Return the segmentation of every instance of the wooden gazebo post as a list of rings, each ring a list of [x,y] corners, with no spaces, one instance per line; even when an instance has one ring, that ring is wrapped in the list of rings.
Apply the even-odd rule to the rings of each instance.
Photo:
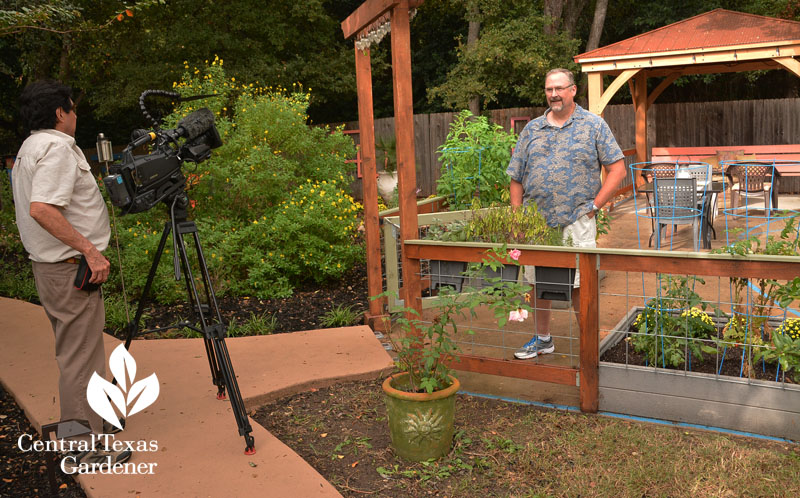
[[[378,223],[377,196],[372,89],[369,45],[372,41],[371,35],[379,31],[390,22],[393,78],[397,167],[398,173],[398,192],[401,244],[406,240],[418,238],[416,195],[416,176],[413,121],[413,106],[411,78],[410,35],[410,10],[421,4],[423,0],[367,0],[341,24],[345,39],[356,37],[355,50],[359,116],[359,127],[361,134],[364,208],[367,254],[368,288],[370,295],[378,295],[382,290],[382,272],[380,260],[380,241]],[[412,308],[421,313],[420,261],[409,259],[407,251],[403,250],[401,259],[403,275],[402,297],[406,306]],[[371,301],[367,320],[373,328],[381,328],[383,315],[383,302]]]

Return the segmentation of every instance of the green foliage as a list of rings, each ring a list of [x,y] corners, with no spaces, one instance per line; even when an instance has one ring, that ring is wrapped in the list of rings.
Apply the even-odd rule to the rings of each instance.
[[[375,143],[376,161],[379,166],[383,166],[383,171],[392,172],[396,171],[397,166],[396,153],[396,140],[394,137],[388,138],[378,137]]]
[[[777,302],[785,308],[800,295],[797,291],[800,286],[800,279],[796,278],[791,281],[782,283],[771,279],[752,279],[740,277],[730,277],[733,296],[733,315],[724,329],[724,339],[728,341],[749,346],[763,346],[770,335],[769,319],[773,303]],[[737,256],[760,254],[780,256],[797,256],[800,245],[800,225],[798,225],[798,215],[786,218],[784,227],[777,238],[769,234],[763,247],[758,236],[742,237],[731,245],[712,251],[714,253],[725,253]],[[741,228],[730,231],[735,235],[742,232]],[[758,292],[752,291],[751,286],[757,287]]]
[[[203,101],[215,114],[224,145],[213,152],[211,158],[193,170],[190,164],[185,165],[192,204],[190,215],[199,227],[210,273],[217,293],[265,298],[289,296],[296,285],[307,281],[322,282],[339,277],[364,256],[358,229],[361,206],[348,194],[351,169],[344,158],[353,151],[352,141],[340,132],[306,125],[306,112],[310,95],[298,86],[292,90],[265,88],[240,83],[226,76],[221,59],[215,58],[205,69],[187,70],[182,81],[175,83],[175,89],[182,94],[217,94],[220,98]],[[123,267],[128,287],[135,294],[141,291],[167,215],[160,205],[144,213],[118,218]],[[171,265],[161,262],[154,285],[154,295],[157,302],[170,303],[185,295],[184,283],[175,281]],[[173,126],[184,116],[198,108],[197,102],[188,102],[165,119],[165,126]],[[168,243],[164,259],[172,260],[172,246]]]
[[[563,245],[563,229],[548,226],[545,217],[539,213],[535,203],[529,205],[515,208],[504,206],[472,211],[471,216],[466,220],[458,220],[443,224],[433,224],[428,229],[426,239],[445,241],[464,241],[516,244],[551,245],[558,246]]]
[[[452,371],[446,364],[459,350],[454,338],[459,334],[457,322],[458,318],[477,317],[475,309],[485,304],[493,313],[501,329],[507,322],[510,311],[523,309],[527,311],[531,310],[522,297],[529,287],[515,282],[502,281],[498,277],[487,279],[488,285],[478,290],[470,289],[459,295],[446,287],[440,291],[436,307],[437,315],[432,322],[423,321],[416,310],[406,307],[393,314],[394,325],[390,340],[397,355],[395,365],[400,372],[409,372],[409,392],[430,392],[447,388]],[[498,272],[504,264],[518,265],[510,258],[505,245],[501,249],[490,249],[483,261],[467,271],[467,277],[482,276],[487,268]],[[371,298],[374,299],[389,296],[393,292],[387,291]],[[468,329],[464,333],[474,335],[474,330]]]
[[[778,361],[783,370],[788,373],[793,370],[795,373],[800,372],[800,319],[787,319],[772,333],[772,345],[758,350],[754,356],[754,362],[762,358],[767,361]]]
[[[354,305],[345,306],[341,304],[328,311],[320,317],[320,324],[325,328],[344,327],[357,324],[360,320],[362,313],[356,310]]]
[[[529,5],[524,8],[506,4],[501,15],[487,17],[482,23],[480,37],[474,45],[467,46],[462,40],[458,47],[458,62],[450,70],[445,83],[429,89],[428,100],[439,100],[452,109],[462,109],[468,107],[470,99],[475,96],[483,98],[485,106],[491,103],[502,103],[510,99],[528,103],[544,103],[546,99],[543,91],[545,75],[548,70],[555,67],[563,67],[578,70],[570,56],[577,53],[580,42],[563,33],[544,35],[545,18],[537,7]]]
[[[463,110],[452,122],[445,142],[437,149],[442,167],[441,175],[437,183],[437,195],[446,196],[450,210],[464,209],[472,204],[473,197],[479,198],[482,205],[487,206],[505,201],[507,202],[509,178],[505,172],[511,156],[511,148],[516,144],[516,135],[512,132],[507,132],[499,125],[489,122],[485,116],[473,116],[469,110]]]
[[[273,334],[277,327],[277,318],[265,312],[260,314],[250,312],[249,319],[241,324],[231,321],[228,326],[227,335],[229,337],[255,336],[262,335],[269,335]]]
[[[696,361],[702,361],[704,352],[711,353],[716,352],[716,348],[704,345],[703,340],[710,340],[716,337],[716,329],[713,319],[704,311],[707,305],[693,289],[696,282],[705,283],[702,279],[692,276],[678,276],[657,274],[662,281],[663,294],[648,301],[644,311],[638,315],[633,324],[636,333],[631,335],[631,342],[635,350],[646,355],[649,364],[654,365],[681,367],[685,365],[687,350]]]

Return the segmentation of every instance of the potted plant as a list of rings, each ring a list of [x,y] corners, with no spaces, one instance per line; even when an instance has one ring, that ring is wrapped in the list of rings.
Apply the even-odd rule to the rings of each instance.
[[[523,300],[525,287],[514,282],[497,281],[491,286],[461,294],[446,288],[442,290],[432,322],[424,321],[414,309],[404,308],[393,314],[394,325],[389,337],[396,355],[395,364],[398,372],[387,378],[383,384],[392,444],[398,454],[404,458],[416,461],[422,461],[443,456],[449,452],[454,432],[455,408],[455,395],[461,386],[449,365],[459,350],[455,338],[459,333],[457,319],[476,315],[475,309],[486,304],[494,313],[501,327],[507,322],[511,313],[527,313],[530,309]],[[497,268],[500,264],[515,265],[513,258],[517,253],[503,248],[490,250],[481,266]],[[372,299],[388,296],[387,291]],[[465,334],[473,334],[472,330],[466,329]]]
[[[376,159],[376,163],[383,166],[382,170],[378,171],[378,191],[382,198],[388,203],[392,203],[396,196],[395,191],[397,187],[397,181],[396,139],[393,137],[387,139],[382,137],[378,137],[375,144]]]

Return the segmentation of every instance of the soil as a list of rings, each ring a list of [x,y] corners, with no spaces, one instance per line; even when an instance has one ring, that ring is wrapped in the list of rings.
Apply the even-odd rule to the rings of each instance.
[[[35,430],[31,425],[23,412],[15,402],[13,398],[0,385],[0,477],[0,496],[19,497],[50,496],[50,487],[44,453],[33,451],[22,453],[17,446],[20,436],[27,434],[36,434]],[[56,464],[57,496],[70,497],[82,497],[86,496],[78,483],[71,477],[60,472]]]
[[[435,467],[407,461],[395,455],[391,446],[380,380],[341,383],[324,389],[314,389],[272,402],[258,409],[253,418],[308,462],[345,497],[369,496],[392,497],[423,496],[457,496],[462,497],[517,496],[532,485],[523,475],[504,474],[496,475],[490,470],[477,470],[491,468],[490,460],[497,462],[516,450],[512,443],[497,434],[508,436],[508,421],[529,417],[541,408],[472,396],[457,395],[457,412],[454,445],[447,459]],[[515,440],[525,440],[530,434],[513,434]],[[480,478],[466,478],[468,485],[464,485],[465,475],[480,474]]]
[[[364,263],[359,263],[344,275],[341,280],[323,285],[313,286],[309,284],[296,290],[291,297],[280,299],[270,299],[219,297],[217,301],[223,319],[230,323],[244,324],[254,316],[274,316],[276,327],[273,333],[282,333],[323,328],[320,317],[338,306],[346,307],[351,306],[354,312],[360,314],[368,310],[369,302],[366,267]],[[172,305],[151,305],[145,311],[142,338],[149,339],[156,339],[164,337],[161,333],[148,333],[147,330],[172,325],[186,318],[189,314],[187,305],[183,302]],[[122,338],[122,332],[107,330],[111,334]]]
[[[712,354],[704,354],[703,361],[692,360],[690,365],[682,365],[678,368],[667,365],[663,368],[686,370],[699,373],[717,374],[734,377],[747,376],[749,371],[750,378],[761,380],[776,381],[776,376],[780,382],[785,378],[783,370],[777,372],[777,364],[754,362],[753,368],[742,371],[742,349],[734,347],[727,350],[724,357],[720,357],[720,361]],[[620,340],[616,345],[609,349],[600,357],[600,361],[641,366],[647,366],[647,360],[645,355],[635,351],[627,339]],[[789,383],[795,380],[788,374],[785,379]]]

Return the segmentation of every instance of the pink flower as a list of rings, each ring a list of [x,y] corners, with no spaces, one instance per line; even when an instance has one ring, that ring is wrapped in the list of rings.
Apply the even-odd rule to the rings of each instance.
[[[528,316],[528,311],[524,309],[519,308],[516,310],[512,310],[509,314],[509,321],[516,321],[523,322]]]
[[[511,259],[517,262],[521,254],[521,251],[518,249],[511,249],[508,254]]]

